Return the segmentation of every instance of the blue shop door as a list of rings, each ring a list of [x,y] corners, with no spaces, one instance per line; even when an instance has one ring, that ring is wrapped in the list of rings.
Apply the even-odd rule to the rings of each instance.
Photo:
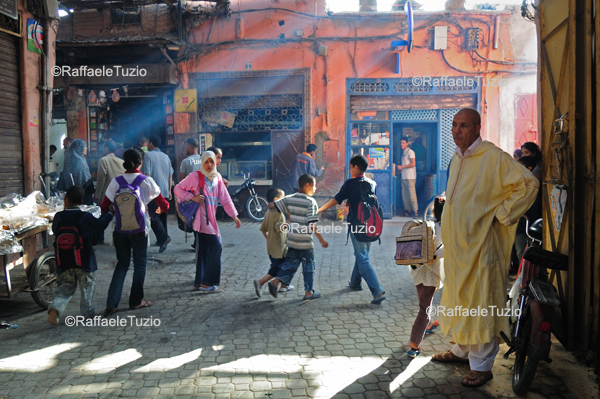
[[[370,173],[367,170],[366,176],[373,179],[377,183],[376,194],[378,200],[382,208],[383,216],[386,220],[392,218],[392,200],[393,189],[391,181],[391,173],[387,171],[376,172]]]

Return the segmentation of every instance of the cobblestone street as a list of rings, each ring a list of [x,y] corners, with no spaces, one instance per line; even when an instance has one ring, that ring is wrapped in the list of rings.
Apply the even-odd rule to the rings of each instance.
[[[393,260],[395,239],[402,227],[401,221],[386,222],[381,246],[374,244],[371,250],[371,259],[386,290],[387,300],[380,305],[370,305],[371,295],[364,283],[364,291],[350,292],[346,285],[354,260],[351,242],[346,247],[346,233],[324,235],[331,245],[325,250],[316,243],[315,287],[323,297],[303,304],[302,274],[299,270],[292,284],[297,288],[274,299],[265,291],[259,300],[254,293],[253,280],[265,275],[269,267],[265,241],[258,229],[260,225],[242,218],[242,227],[236,231],[234,223],[220,223],[223,240],[221,294],[203,294],[191,290],[195,269],[191,235],[186,244],[171,215],[169,230],[173,241],[162,255],[156,247],[150,247],[144,298],[154,303],[148,308],[130,312],[127,306],[132,270],[128,274],[120,307],[113,319],[125,318],[127,326],[65,326],[52,327],[28,294],[22,293],[13,300],[0,300],[0,319],[19,324],[17,329],[0,331],[2,350],[0,357],[0,398],[104,398],[127,397],[152,398],[190,397],[199,398],[377,398],[400,397],[455,398],[514,397],[511,388],[513,355],[507,361],[502,358],[508,347],[502,343],[494,368],[494,379],[481,389],[462,387],[460,383],[469,366],[431,363],[431,354],[450,348],[449,339],[437,331],[422,342],[424,352],[412,361],[406,355],[409,334],[418,308],[417,295],[406,266],[397,266]],[[592,370],[580,365],[556,342],[552,351],[553,364],[540,364],[529,397],[568,398],[599,397]],[[96,247],[99,264],[94,302],[98,310],[103,310],[116,256],[113,246],[101,245]],[[79,309],[79,292],[67,307],[67,315],[76,315]],[[136,326],[142,319],[151,317],[153,326]]]

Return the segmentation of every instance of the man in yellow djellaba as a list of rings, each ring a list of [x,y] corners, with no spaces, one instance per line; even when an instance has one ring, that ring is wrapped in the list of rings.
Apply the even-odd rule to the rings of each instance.
[[[442,238],[445,248],[445,286],[439,310],[442,331],[446,334],[451,330],[453,339],[456,343],[451,350],[434,355],[432,360],[444,362],[461,362],[470,364],[470,371],[461,382],[465,386],[481,386],[493,377],[492,367],[499,348],[498,338],[501,331],[509,333],[508,317],[503,314],[506,301],[506,288],[511,249],[513,244],[518,220],[535,201],[539,188],[539,182],[528,170],[517,163],[510,154],[505,152],[492,143],[481,139],[481,117],[475,109],[463,108],[454,116],[452,134],[457,148],[451,162],[446,199],[441,222]]]

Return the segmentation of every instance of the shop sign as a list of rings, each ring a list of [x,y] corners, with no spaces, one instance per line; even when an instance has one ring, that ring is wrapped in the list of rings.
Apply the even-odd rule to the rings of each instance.
[[[3,14],[13,19],[18,20],[18,9],[17,0],[0,0],[0,14]]]
[[[376,115],[377,115],[377,111],[357,111],[356,113],[359,120],[371,120],[375,119]]]
[[[175,90],[175,112],[186,113],[193,113],[197,112],[197,89],[186,89],[184,90]]]
[[[218,112],[210,112],[202,114],[202,121],[208,123],[215,124],[219,124],[231,128],[233,127],[235,120],[237,115],[226,111],[222,111]]]

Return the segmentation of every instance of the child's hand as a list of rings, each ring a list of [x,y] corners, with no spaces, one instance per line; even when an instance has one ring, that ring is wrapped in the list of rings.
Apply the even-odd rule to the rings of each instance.
[[[348,215],[349,213],[349,205],[348,205],[342,210],[341,214],[344,215]]]
[[[237,216],[235,217],[233,218],[235,219],[233,219],[236,225],[236,228],[240,228],[241,226],[241,222]]]
[[[159,215],[162,214],[162,211],[160,207],[158,207],[155,212],[155,214]]]
[[[115,209],[112,203],[109,207],[109,211],[114,214],[115,213]]]
[[[327,241],[323,240],[320,240],[320,242],[323,248],[328,248],[329,245]]]

